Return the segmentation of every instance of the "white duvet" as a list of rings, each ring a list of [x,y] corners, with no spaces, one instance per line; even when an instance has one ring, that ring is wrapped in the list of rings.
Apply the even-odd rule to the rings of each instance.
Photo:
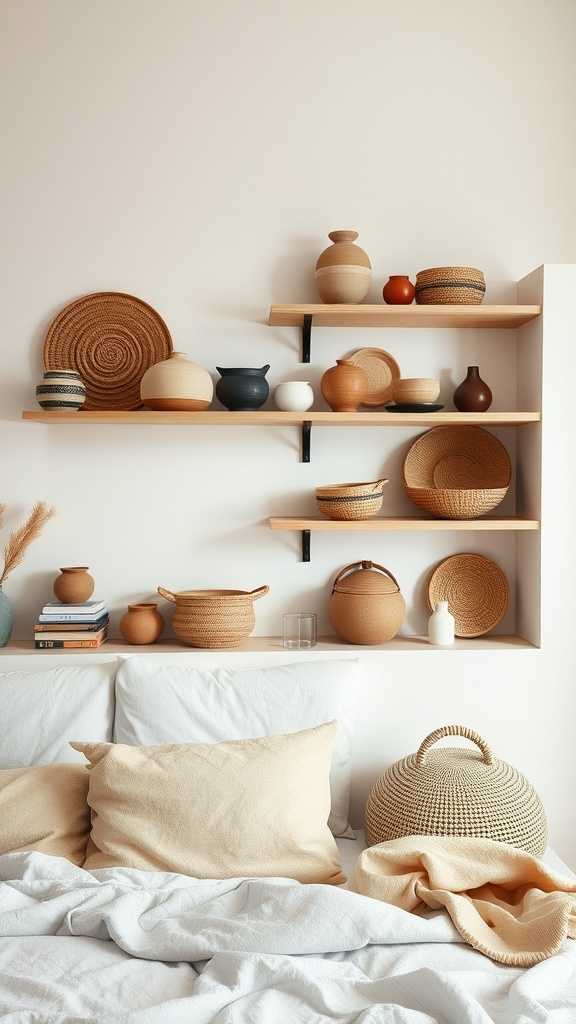
[[[499,966],[463,945],[444,912],[425,919],[341,889],[276,880],[195,881],[182,876],[122,869],[87,872],[62,860],[35,853],[0,856],[0,1020],[23,1024],[123,1021],[149,1024],[308,1024],[324,1022],[379,1024],[531,1024],[576,1022],[576,942],[568,941],[561,954],[527,971]]]

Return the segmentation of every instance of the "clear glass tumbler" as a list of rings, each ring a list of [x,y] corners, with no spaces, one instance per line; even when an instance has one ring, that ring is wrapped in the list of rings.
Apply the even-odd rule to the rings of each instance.
[[[283,647],[286,649],[305,649],[315,646],[317,642],[317,616],[313,613],[287,613],[283,615]]]

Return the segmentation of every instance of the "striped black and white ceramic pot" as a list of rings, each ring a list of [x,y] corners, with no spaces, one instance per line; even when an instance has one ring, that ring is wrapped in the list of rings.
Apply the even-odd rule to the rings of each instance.
[[[39,405],[46,410],[78,410],[84,405],[86,398],[86,388],[78,372],[67,369],[52,369],[45,372],[41,383],[36,386],[36,395]]]

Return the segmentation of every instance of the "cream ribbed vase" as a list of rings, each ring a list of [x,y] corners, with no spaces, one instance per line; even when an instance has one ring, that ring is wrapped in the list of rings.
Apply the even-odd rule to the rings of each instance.
[[[183,353],[175,351],[169,358],[150,367],[142,377],[140,389],[142,402],[148,409],[164,411],[194,411],[206,409],[211,403],[213,396],[213,383],[209,372],[190,359]]]

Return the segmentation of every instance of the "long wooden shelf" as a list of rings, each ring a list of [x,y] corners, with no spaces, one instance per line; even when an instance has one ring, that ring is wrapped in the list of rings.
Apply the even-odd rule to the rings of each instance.
[[[268,521],[271,529],[283,531],[324,531],[328,532],[341,531],[387,532],[398,531],[429,531],[434,532],[457,531],[537,531],[540,526],[539,521],[520,517],[496,517],[471,520],[454,520],[408,517],[381,517],[358,521],[336,521],[314,516],[287,516],[285,517],[270,517]]]
[[[162,412],[145,410],[127,411],[106,410],[82,411],[60,411],[26,410],[21,414],[24,420],[49,424],[60,423],[79,425],[89,424],[190,425],[212,426],[217,425],[288,426],[309,423],[320,426],[417,426],[423,428],[428,426],[460,424],[494,425],[517,425],[539,422],[541,417],[540,412],[497,412],[491,411],[479,414],[454,412],[420,413],[361,412],[342,412],[338,413],[326,411],[289,412],[277,411],[233,412],[222,410],[195,412]]]
[[[304,317],[312,317],[314,326],[347,327],[400,327],[475,328],[517,328],[540,316],[542,306],[532,305],[413,305],[397,306],[381,304],[376,305],[312,304],[291,304],[287,305],[271,305],[268,321],[271,326],[304,326]]]
[[[376,654],[389,653],[472,653],[536,652],[540,650],[520,635],[492,635],[471,639],[456,639],[453,648],[432,647],[424,636],[399,636],[385,644],[372,646],[346,644],[333,637],[322,637],[315,647],[294,652],[284,650],[281,637],[252,636],[235,649],[204,650],[183,645],[174,640],[161,641],[153,645],[131,646],[119,640],[110,640],[99,649],[35,650],[32,639],[11,641],[7,646],[0,648],[0,658],[27,655],[36,655],[43,658],[63,658],[80,659],[106,655],[117,656],[184,654],[216,658],[245,653],[264,653],[285,656],[290,653],[296,653],[305,659],[324,653]]]

